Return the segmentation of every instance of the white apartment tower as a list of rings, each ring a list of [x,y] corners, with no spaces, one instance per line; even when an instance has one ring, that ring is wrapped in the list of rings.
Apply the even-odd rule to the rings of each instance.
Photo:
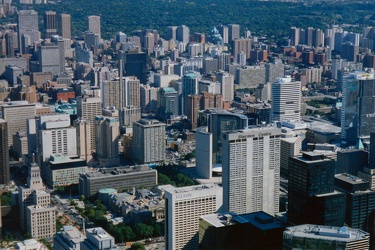
[[[280,129],[273,127],[257,127],[233,132],[223,132],[222,163],[223,207],[224,211],[232,211],[238,214],[250,213],[259,211],[263,211],[271,215],[273,215],[279,211],[280,164]]]
[[[214,213],[221,209],[222,203],[222,188],[213,184],[209,184],[205,185],[198,185],[194,186],[177,188],[170,185],[162,186],[158,187],[165,190],[164,198],[165,198],[165,244],[167,250],[177,250],[181,249],[188,250],[192,250],[199,249],[199,220],[200,216]]]
[[[272,103],[271,120],[274,122],[279,121],[281,122],[294,120],[295,121],[300,121],[301,103],[301,96],[302,98],[301,89],[301,81],[294,81],[290,76],[283,78],[279,78],[271,85],[272,99]]]

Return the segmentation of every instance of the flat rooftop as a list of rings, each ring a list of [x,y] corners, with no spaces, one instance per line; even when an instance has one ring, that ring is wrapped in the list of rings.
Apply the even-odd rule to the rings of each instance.
[[[343,226],[344,227],[337,227],[316,225],[306,224],[291,227],[287,227],[284,232],[284,236],[289,235],[294,237],[316,239],[329,240],[334,241],[349,242],[369,238],[369,233],[366,232],[359,229],[355,229]]]
[[[152,171],[157,171],[145,165],[137,165],[135,166],[122,166],[111,168],[100,168],[86,173],[85,175],[90,178],[100,178],[106,176],[123,175],[131,173],[143,172]]]
[[[221,213],[205,215],[201,216],[201,220],[202,219],[206,221],[212,225],[216,227],[221,227],[232,226],[232,225],[248,223],[255,227],[256,227],[262,230],[268,230],[280,228],[285,228],[285,224],[280,220],[264,212],[260,211],[261,212],[257,212],[239,215],[233,212]]]

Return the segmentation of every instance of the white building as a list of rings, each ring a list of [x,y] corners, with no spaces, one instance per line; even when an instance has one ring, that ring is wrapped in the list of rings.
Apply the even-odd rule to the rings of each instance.
[[[165,195],[164,193],[166,207],[165,208],[165,226],[165,244],[167,250],[189,249],[193,250],[198,249],[199,239],[199,220],[200,216],[210,214],[216,212],[221,209],[222,203],[222,188],[213,184],[207,185],[199,185],[187,187],[176,188],[172,186],[165,186]]]
[[[273,127],[256,127],[249,129],[223,133],[222,159],[223,171],[222,176],[223,194],[223,207],[224,211],[232,211],[238,214],[250,213],[259,211],[263,211],[271,215],[273,215],[279,211],[280,164],[280,129]]]
[[[294,81],[290,76],[283,78],[278,78],[276,82],[272,83],[271,87],[272,97],[272,102],[271,121],[279,121],[300,120],[301,102],[302,95],[301,90],[301,81]]]
[[[132,143],[133,157],[136,162],[140,164],[147,163],[159,162],[165,160],[165,130],[166,124],[163,123],[156,120],[141,119],[140,121],[133,123],[133,136]]]
[[[213,137],[212,133],[208,132],[208,128],[206,127],[201,127],[196,130],[195,136],[196,138],[196,142],[200,142],[196,144],[196,173],[199,177],[209,179],[211,179],[212,175],[213,153],[213,147],[212,140],[213,142]]]

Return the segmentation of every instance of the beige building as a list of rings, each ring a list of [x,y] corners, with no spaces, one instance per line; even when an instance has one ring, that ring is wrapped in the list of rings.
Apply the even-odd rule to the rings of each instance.
[[[91,138],[90,123],[86,120],[82,119],[79,119],[75,120],[73,125],[76,129],[76,136],[77,150],[77,154],[79,158],[84,159],[88,162],[89,162],[93,159],[92,155]]]

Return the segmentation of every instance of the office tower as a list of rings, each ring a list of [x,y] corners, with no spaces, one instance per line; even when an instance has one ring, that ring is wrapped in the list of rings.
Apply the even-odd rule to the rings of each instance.
[[[369,166],[369,153],[366,151],[362,149],[343,149],[345,150],[338,151],[337,154],[336,172],[337,174],[342,173],[347,173],[351,175],[357,176],[358,172],[359,171],[363,171],[365,167]]]
[[[59,14],[58,17],[58,34],[64,39],[71,39],[71,18],[70,14]]]
[[[222,196],[222,188],[213,184],[209,184],[205,185],[198,185],[194,186],[177,188],[169,185],[158,187],[166,190],[164,195],[165,203],[165,245],[167,250],[178,249],[198,249],[199,241],[199,218],[203,215],[211,214],[220,211],[223,203]]]
[[[177,26],[168,26],[167,29],[166,39],[169,40],[176,40],[176,36]]]
[[[15,51],[19,49],[18,36],[18,32],[15,32],[12,31],[5,33],[6,48],[6,52],[7,56],[11,58],[15,56]]]
[[[76,129],[76,138],[77,150],[77,154],[79,158],[84,159],[88,162],[90,162],[92,158],[91,151],[92,151],[91,146],[91,144],[90,123],[86,120],[79,118],[75,120],[73,125]]]
[[[2,115],[2,119],[7,120],[8,128],[8,145],[10,149],[13,145],[13,135],[18,131],[26,131],[26,120],[30,118],[34,118],[36,115],[36,109],[35,104],[29,104],[28,102],[20,101],[15,101],[1,106]]]
[[[345,223],[352,228],[358,228],[370,233],[371,237],[375,236],[374,235],[374,227],[373,212],[375,209],[375,191],[369,191],[369,182],[355,176],[348,174],[335,174],[335,189],[346,194],[345,205],[346,206]]]
[[[95,132],[94,118],[97,116],[102,114],[102,107],[101,98],[99,97],[95,97],[83,96],[77,98],[77,117],[80,118],[84,119],[88,122],[90,126],[91,146],[92,151],[95,152],[96,143],[95,140],[96,137]]]
[[[289,159],[288,178],[288,224],[295,225],[306,223],[335,226],[343,226],[345,215],[345,207],[341,204],[345,204],[345,195],[334,190],[334,180],[335,162],[331,159],[325,158],[324,155],[311,152],[304,152],[301,157],[294,157]]]
[[[235,82],[238,86],[237,87],[238,89],[245,88],[252,88],[254,89],[258,87],[260,83],[264,83],[265,81],[265,73],[266,69],[263,63],[258,66],[247,66],[233,65],[233,70],[231,70],[231,64],[229,69],[229,73],[234,74],[235,78]],[[238,67],[236,69],[236,66],[240,66]]]
[[[272,215],[279,212],[280,166],[280,129],[273,127],[257,127],[248,129],[229,132],[223,132],[222,160],[223,170],[222,176],[223,194],[223,209],[226,211],[232,211],[236,213],[248,213],[262,211]]]
[[[252,39],[250,38],[237,38],[233,40],[231,40],[232,44],[232,56],[234,57],[234,61],[237,61],[238,54],[242,53],[241,52],[245,53],[246,57],[246,60],[250,58],[251,48]]]
[[[70,126],[70,114],[60,114],[58,115],[45,115],[41,116],[35,120],[36,124],[37,132],[37,140],[38,156],[39,164],[42,165],[42,163],[47,162],[52,154],[61,154],[65,156],[77,156],[76,135],[76,129]]]
[[[211,179],[212,175],[213,159],[212,161],[213,143],[212,133],[209,133],[207,127],[200,127],[196,129],[195,138],[196,138],[196,142],[200,142],[196,144],[196,173],[200,178]]]
[[[152,33],[147,33],[143,38],[143,51],[150,55],[153,51],[155,44],[156,40],[155,42],[154,34]]]
[[[22,48],[21,45],[22,44],[21,39],[22,35],[26,35],[30,38],[29,42],[25,47],[29,46],[30,45],[34,45],[32,44],[40,39],[40,37],[38,25],[38,14],[36,11],[32,10],[20,10],[18,13],[17,19],[18,31],[18,42],[19,48]],[[19,49],[21,53],[25,53],[27,51]]]
[[[107,233],[103,228],[99,227],[95,227],[95,228],[86,229],[85,236],[86,234],[86,238],[81,244],[80,249],[83,250],[99,250],[114,249],[118,249],[118,247],[116,246],[114,237]]]
[[[56,217],[55,213],[56,207],[51,206],[50,198],[50,194],[45,191],[40,174],[40,168],[35,162],[29,165],[27,181],[26,185],[19,187],[18,196],[18,200],[20,207],[20,222],[22,230],[30,234],[31,238],[40,239],[53,237],[56,231]]]
[[[324,47],[324,32],[322,30],[318,29],[314,29],[312,35],[312,46],[315,47],[313,48]]]
[[[148,163],[161,162],[165,160],[165,130],[166,124],[160,122],[156,120],[141,119],[140,121],[133,123],[133,137],[132,141],[133,149],[133,156],[134,160],[138,163]]]
[[[121,32],[117,32],[116,35],[115,39],[116,43],[125,43],[126,41],[127,35],[124,33],[120,31]]]
[[[238,214],[231,212],[226,212],[201,216],[199,220],[199,250],[222,249],[245,249],[251,246],[251,250],[278,249],[282,249],[283,237],[283,232],[285,229],[285,224],[278,219],[264,212],[263,211],[245,214]]]
[[[371,131],[370,134],[370,146],[368,152],[369,150],[369,166],[373,168],[375,168],[375,131]],[[372,145],[374,146],[371,146]]]
[[[92,32],[96,35],[97,35],[100,41],[101,38],[101,25],[100,16],[91,15],[93,16],[87,16],[87,30]]]
[[[91,68],[93,65],[93,52],[88,48],[87,48],[86,44],[76,43],[75,43],[76,45],[75,49],[76,57],[76,62],[78,63],[82,62],[83,63],[87,63]]]
[[[119,116],[120,128],[123,129],[128,127],[132,127],[133,122],[139,121],[141,118],[141,109],[140,107],[132,106],[128,106],[119,109]]]
[[[192,71],[185,74],[182,79],[182,102],[183,100],[182,106],[183,110],[183,114],[186,114],[187,104],[187,96],[190,95],[194,95],[198,94],[198,83],[200,79],[200,74]]]
[[[218,28],[219,33],[222,38],[222,40],[224,44],[227,44],[231,41],[228,38],[229,34],[228,33],[228,27],[223,25],[219,25]]]
[[[340,54],[342,59],[345,59],[351,62],[357,62],[357,57],[359,54],[359,46],[354,44],[350,42],[347,42],[342,44],[342,49],[341,54]]]
[[[284,65],[281,61],[277,60],[275,62],[271,63],[267,63],[265,67],[266,67],[266,71],[265,82],[273,83],[274,82],[278,79],[276,78],[282,78],[285,76],[284,73]]]
[[[355,229],[344,226],[336,227],[318,225],[305,224],[296,226],[287,227],[283,236],[283,250],[291,250],[296,248],[305,249],[331,249],[364,250],[370,249],[369,247],[370,235],[366,232],[359,229]]]
[[[237,24],[229,24],[227,25],[228,29],[228,42],[232,42],[234,40],[238,38],[240,38],[240,26]]]
[[[343,79],[343,96],[342,98],[343,102],[341,114],[341,138],[349,145],[356,145],[360,139],[364,143],[368,143],[370,139],[370,133],[375,124],[375,118],[373,115],[375,112],[375,108],[372,104],[375,99],[374,88],[375,90],[375,79],[373,73],[359,72],[348,73],[348,76]]]
[[[119,136],[120,130],[118,118],[101,116],[96,116],[94,121],[95,125],[96,141],[96,153],[102,166],[115,166],[119,165],[120,161],[119,154]]]
[[[157,102],[158,110],[157,112],[159,117],[165,120],[173,119],[178,116],[178,112],[179,108],[178,103],[178,93],[174,88],[170,87],[163,87],[165,88],[160,88],[158,92],[158,98]]]
[[[125,58],[124,62],[125,66],[125,76],[134,76],[139,80],[141,84],[147,84],[147,54],[143,52],[139,53],[135,53],[129,53],[125,54]]]
[[[65,69],[65,61],[64,59],[61,63],[60,56],[61,49],[60,51],[59,46],[52,44],[48,44],[44,45],[40,45],[38,46],[39,72],[52,72],[50,73],[55,74],[62,73]]]
[[[313,36],[314,28],[312,27],[308,27],[305,31],[305,42],[304,44],[310,47],[311,45],[312,47],[313,41]]]
[[[8,136],[8,129],[6,120],[0,119],[0,183],[1,185],[5,185],[9,184],[10,180],[9,157]]]
[[[187,26],[183,25],[179,26],[178,26],[176,30],[176,40],[181,42],[185,44],[185,45],[189,43],[190,31],[190,30]]]
[[[280,173],[282,177],[287,178],[288,178],[288,173],[289,161],[290,157],[294,157],[300,154],[301,153],[302,145],[302,140],[301,136],[295,135],[294,132],[284,129],[282,129],[282,133],[280,141]]]
[[[140,106],[143,113],[152,112],[156,112],[157,108],[157,96],[158,88],[153,87],[149,87],[151,86],[147,84],[148,85],[140,85],[140,98],[141,104]]]
[[[280,122],[293,120],[300,121],[301,105],[301,82],[292,80],[292,77],[287,78],[281,78],[277,79],[277,81],[272,83],[271,87],[272,95],[272,107],[271,120],[275,122],[276,121],[282,121]]]
[[[289,36],[291,40],[291,45],[294,46],[298,45],[300,41],[300,28],[292,27],[291,27],[289,32]]]
[[[217,81],[221,83],[220,84],[221,91],[220,91],[224,101],[233,101],[234,97],[234,76],[228,73],[224,72],[221,72],[216,75],[216,77]]]
[[[57,33],[57,19],[56,12],[54,11],[46,11],[44,15],[44,25],[45,31],[44,38],[51,38],[52,35],[56,35]]]

